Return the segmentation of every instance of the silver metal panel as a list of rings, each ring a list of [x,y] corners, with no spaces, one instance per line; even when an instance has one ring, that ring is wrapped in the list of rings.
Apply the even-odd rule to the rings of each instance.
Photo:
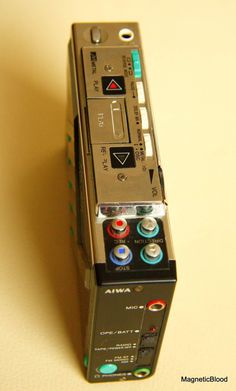
[[[105,262],[103,235],[101,226],[103,219],[96,219],[101,205],[119,205],[123,204],[130,205],[140,204],[153,205],[153,210],[165,210],[164,194],[158,173],[158,167],[159,161],[155,141],[152,118],[138,26],[136,23],[127,23],[126,26],[122,23],[99,23],[96,27],[96,31],[91,32],[92,24],[86,23],[73,25],[74,66],[76,70],[80,125],[81,143],[82,141],[84,175],[86,179],[86,190],[85,194],[89,208],[92,239],[88,237],[88,241],[92,240],[93,251],[96,256],[90,260],[96,263]],[[126,147],[133,148],[134,162],[131,167],[121,164],[116,167],[112,166],[111,155],[111,148]],[[125,90],[118,95],[105,95],[102,83],[102,77],[123,77]],[[142,68],[142,84],[144,96],[139,102],[137,82],[141,80],[134,78],[131,54],[132,49],[138,49]],[[110,102],[114,100],[121,104],[122,117],[111,117],[109,113],[109,104],[102,103],[105,101]],[[129,42],[124,42],[119,38],[119,31],[125,27],[130,29],[135,33],[133,39]],[[142,130],[140,110],[142,106],[146,107],[149,125],[147,130]],[[98,114],[100,106],[106,118],[106,123],[103,128],[104,133],[100,133]],[[122,148],[120,152],[114,152],[123,162],[126,157],[118,154],[123,152]],[[151,146],[144,139],[144,133],[148,133]],[[150,147],[152,150],[153,156],[150,155]],[[122,123],[124,134],[122,134]],[[116,136],[120,134],[120,139]],[[167,251],[171,253],[171,248]]]
[[[125,106],[124,99],[110,98],[112,99],[88,99],[88,109],[90,132],[90,138],[92,144],[103,143],[108,144],[129,142],[129,138]]]
[[[154,143],[152,146],[154,152],[152,160],[146,152],[142,126],[143,122],[140,112],[145,110],[147,119],[149,133],[153,133],[151,113],[147,108],[139,106],[136,82],[133,71],[131,51],[138,47],[99,47],[95,47],[87,47],[82,49],[85,80],[89,118],[90,137],[92,148],[97,199],[98,204],[105,202],[125,202],[146,201],[163,202],[163,196],[157,172],[157,156]],[[119,138],[114,136],[114,121],[112,122],[110,103],[111,97],[104,92],[103,77],[112,77],[119,82],[118,78],[123,77],[124,81],[124,94],[122,94],[122,100],[115,95],[112,96],[113,101],[120,102],[124,129],[124,133],[117,131],[122,136]],[[130,146],[133,150],[135,162],[131,168],[128,162],[113,167],[111,161],[111,154],[106,144],[114,144],[120,142],[128,142],[130,138]],[[121,173],[126,177],[125,181],[121,182],[117,176]],[[128,154],[126,150],[115,151],[115,158],[123,152]],[[129,139],[127,129],[127,121],[129,125]],[[98,147],[94,144],[100,144]],[[109,185],[113,182],[113,186]]]
[[[162,200],[161,188],[157,169],[152,163],[148,161],[141,154],[137,149],[136,168],[127,168],[113,169],[111,166],[111,157],[110,148],[117,146],[115,145],[108,145],[104,144],[102,145],[93,145],[92,148],[95,169],[95,178],[98,203],[110,203],[114,202],[123,203],[130,201],[135,202],[150,202],[158,200]],[[149,167],[153,167],[154,173],[153,171],[152,184],[150,183]],[[119,180],[119,174],[124,174],[125,180]],[[126,147],[123,143],[121,146]]]

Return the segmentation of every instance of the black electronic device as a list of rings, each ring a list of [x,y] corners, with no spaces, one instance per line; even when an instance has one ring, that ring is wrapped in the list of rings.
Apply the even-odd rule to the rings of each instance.
[[[176,266],[172,249],[162,169],[157,151],[138,25],[134,23],[80,23],[72,25],[72,35],[69,43],[68,80],[67,147],[71,220],[71,231],[79,270],[81,295],[84,299],[82,312],[83,326],[87,326],[84,332],[84,359],[87,380],[93,382],[140,379],[150,376],[154,372],[164,333],[176,282]]]

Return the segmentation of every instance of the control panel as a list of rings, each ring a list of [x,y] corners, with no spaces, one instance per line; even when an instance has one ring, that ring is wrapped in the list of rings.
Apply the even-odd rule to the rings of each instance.
[[[153,217],[145,217],[141,219],[130,219],[118,218],[104,221],[103,225],[105,242],[106,256],[106,263],[108,270],[124,271],[131,270],[137,270],[164,269],[169,267],[165,239],[164,237],[163,224],[161,220]]]

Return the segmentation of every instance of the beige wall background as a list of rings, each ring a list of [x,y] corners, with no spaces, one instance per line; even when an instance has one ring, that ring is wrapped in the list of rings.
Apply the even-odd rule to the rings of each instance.
[[[235,317],[235,164],[236,18],[236,4],[234,0],[190,0],[100,1],[59,1],[0,0],[0,178],[1,182],[0,201],[0,390],[5,391],[71,391],[96,389],[100,391],[112,389],[173,391],[180,390],[235,390]],[[79,305],[76,286],[76,270],[69,243],[66,174],[64,158],[65,140],[66,69],[67,44],[71,23],[78,21],[139,21],[141,30],[152,104],[170,208],[172,231],[178,267],[179,279],[155,377],[138,382],[89,385],[83,377],[79,364],[81,354],[79,334]],[[228,384],[199,383],[193,385],[180,382],[180,376],[229,376]]]

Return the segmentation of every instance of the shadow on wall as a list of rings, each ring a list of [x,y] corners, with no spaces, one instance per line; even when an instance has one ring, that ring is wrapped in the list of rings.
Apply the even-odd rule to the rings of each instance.
[[[36,258],[28,261],[32,262],[29,271],[26,264],[18,265],[18,274],[13,278],[21,280],[21,273],[27,275],[28,281],[34,279],[39,291],[43,291],[46,278],[47,295],[53,298],[53,306],[52,311],[56,311],[61,324],[59,330],[64,329],[66,338],[76,366],[78,357],[82,367],[81,338],[79,324],[78,292],[77,287],[78,283],[76,266],[70,245],[69,228],[68,194],[66,173],[65,150],[65,104],[49,94],[48,90],[41,87],[30,81],[29,77],[18,73],[14,74],[8,70],[5,74],[5,106],[4,110],[9,126],[8,130],[4,134],[4,151],[8,163],[8,172],[11,178],[8,191],[11,203],[14,207],[19,227],[16,227],[23,240],[29,241]],[[29,298],[31,301],[35,300],[35,313],[41,310],[43,327],[48,328],[49,334],[53,332],[53,327],[58,332],[58,325],[52,325],[52,319],[43,318],[44,310],[38,306],[45,304],[45,297],[39,304],[37,296]],[[51,303],[46,303],[48,309]],[[65,361],[69,359],[65,355]]]

